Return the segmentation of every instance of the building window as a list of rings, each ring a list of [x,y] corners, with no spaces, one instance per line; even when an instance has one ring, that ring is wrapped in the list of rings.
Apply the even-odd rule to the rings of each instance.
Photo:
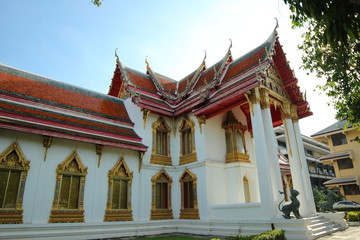
[[[15,142],[8,147],[0,156],[0,224],[6,224],[23,223],[22,216],[23,211],[22,207],[24,188],[29,168],[30,161],[26,160],[17,142]]]
[[[333,145],[334,146],[342,145],[347,144],[347,142],[345,134],[342,133],[339,133],[331,135],[331,137]]]
[[[349,185],[343,185],[344,193],[346,195],[358,195],[360,194],[360,190],[358,185],[356,184],[351,184]]]
[[[353,164],[352,159],[348,158],[343,158],[345,159],[338,159],[337,161],[339,170],[348,169],[349,169],[353,168]]]
[[[50,217],[49,221],[50,223],[69,222],[84,222],[83,198],[84,194],[85,179],[87,172],[87,168],[84,167],[76,151],[73,151],[57,168],[57,173],[55,190],[53,203]]]
[[[180,165],[197,161],[197,158],[195,146],[195,139],[194,135],[195,123],[192,121],[187,117],[185,117],[179,127],[180,137],[181,141],[180,142],[181,146],[180,147]]]
[[[179,181],[180,181],[181,193],[181,200],[180,219],[199,219],[199,213],[197,204],[197,177],[187,169],[185,169],[184,173],[181,175]]]
[[[124,159],[122,156],[117,162],[113,168],[109,171],[108,176],[108,181],[109,185],[108,190],[108,197],[107,204],[104,221],[132,221],[131,198],[131,185],[133,176],[126,164]]]
[[[239,122],[237,120],[233,114],[232,111],[228,111],[227,114],[225,122],[223,123],[222,127],[225,131],[226,151],[226,163],[233,162],[241,161],[246,162],[250,162],[249,157],[247,153],[245,142],[244,133],[246,129],[246,127]]]
[[[164,119],[161,116],[156,123],[155,121],[152,125],[153,140],[152,147],[152,152],[150,160],[150,163],[157,164],[168,165],[172,165],[171,161],[170,150],[170,136],[171,130]]]
[[[243,180],[244,197],[245,203],[249,203],[251,202],[250,193],[250,188],[248,180],[244,175]]]
[[[171,219],[173,219],[171,203],[171,185],[172,181],[171,177],[167,174],[165,170],[163,169],[157,174],[152,178],[152,192],[153,190],[152,199],[152,206],[150,220]]]

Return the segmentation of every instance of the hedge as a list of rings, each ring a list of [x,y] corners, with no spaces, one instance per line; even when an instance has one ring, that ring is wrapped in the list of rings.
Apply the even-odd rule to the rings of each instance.
[[[334,209],[335,211],[340,212],[345,212],[352,211],[350,212],[356,211],[360,211],[360,208],[352,208],[346,207],[348,208],[344,207],[342,208],[338,208]]]
[[[257,235],[247,236],[241,236],[229,238],[226,239],[229,240],[286,240],[285,233],[285,231],[284,230],[280,230],[276,229],[278,230],[273,230],[268,232]]]
[[[360,212],[347,212],[346,215],[346,219],[349,221],[360,221]]]

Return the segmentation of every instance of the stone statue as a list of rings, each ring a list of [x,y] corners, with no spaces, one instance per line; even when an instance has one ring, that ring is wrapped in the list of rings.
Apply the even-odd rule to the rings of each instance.
[[[284,215],[283,216],[284,218],[289,219],[291,218],[290,213],[293,212],[293,213],[297,219],[300,219],[301,217],[299,213],[300,202],[299,201],[296,197],[300,194],[299,193],[297,190],[293,189],[292,191],[291,189],[291,197],[290,195],[291,202],[290,204],[282,206],[282,207],[280,210],[280,206],[283,201],[284,203],[285,198],[279,203],[278,207],[281,212],[283,212]],[[280,192],[280,194],[283,194],[283,192]]]
[[[335,202],[334,196],[334,192],[329,189],[327,189],[327,192],[326,201],[319,204],[319,208],[321,212],[329,211],[334,212],[333,205]]]

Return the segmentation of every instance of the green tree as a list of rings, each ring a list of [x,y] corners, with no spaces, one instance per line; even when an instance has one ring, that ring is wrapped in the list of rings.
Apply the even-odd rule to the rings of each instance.
[[[101,7],[102,3],[103,0],[91,0],[94,5],[98,7]]]
[[[325,92],[327,96],[331,97],[332,103],[337,111],[336,117],[339,121],[345,119],[355,127],[360,128],[360,10],[360,0],[283,0],[289,6],[292,13],[291,17],[293,27],[303,27],[308,29],[303,35],[303,43],[299,47],[304,53],[302,57],[303,64],[302,68],[316,74],[318,78],[326,78],[326,83],[318,88]]]

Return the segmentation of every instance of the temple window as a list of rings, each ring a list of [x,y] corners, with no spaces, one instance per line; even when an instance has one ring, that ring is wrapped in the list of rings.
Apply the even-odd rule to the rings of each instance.
[[[333,145],[334,146],[342,145],[347,144],[347,140],[345,134],[341,133],[339,133],[331,135],[331,137]]]
[[[50,223],[69,222],[84,222],[84,216],[83,203],[85,180],[87,172],[87,168],[84,167],[76,151],[74,151],[61,163],[57,166],[57,173],[55,190],[53,203],[50,217],[49,221]]]
[[[22,207],[24,188],[29,168],[30,161],[26,160],[17,142],[15,142],[8,147],[0,156],[0,224],[8,223],[12,224],[17,223],[23,223],[22,216],[23,211]]]
[[[338,159],[337,162],[339,170],[349,169],[354,168],[352,159],[348,158],[344,158],[342,159]]]
[[[247,153],[245,142],[244,133],[246,129],[246,127],[239,122],[237,120],[233,114],[232,111],[228,111],[227,114],[225,122],[223,123],[222,127],[225,131],[226,151],[226,161],[227,163],[240,161],[246,162],[250,162],[249,160],[249,156]]]
[[[251,202],[250,193],[250,188],[248,180],[244,175],[243,180],[244,197],[245,203],[249,203]]]
[[[159,172],[159,173],[152,177],[152,192],[153,190],[152,199],[152,206],[150,219],[152,220],[169,219],[173,219],[171,203],[171,185],[172,181],[171,177],[167,174],[165,170],[164,169]]]
[[[132,221],[131,198],[131,192],[132,174],[127,166],[123,157],[121,157],[117,162],[113,168],[109,171],[108,176],[108,181],[109,185],[108,190],[108,197],[104,221]]]
[[[170,136],[171,130],[164,119],[161,116],[156,123],[155,121],[152,125],[153,139],[152,148],[152,152],[150,160],[150,163],[157,164],[168,165],[172,165],[170,151]]]
[[[192,121],[187,117],[185,117],[182,121],[179,127],[180,137],[180,145],[181,143],[180,150],[180,165],[197,161],[197,158],[195,144],[194,131],[195,127],[195,123]]]
[[[197,204],[197,177],[193,174],[187,169],[186,169],[179,179],[180,183],[181,191],[181,200],[180,219],[199,219],[199,212]]]

